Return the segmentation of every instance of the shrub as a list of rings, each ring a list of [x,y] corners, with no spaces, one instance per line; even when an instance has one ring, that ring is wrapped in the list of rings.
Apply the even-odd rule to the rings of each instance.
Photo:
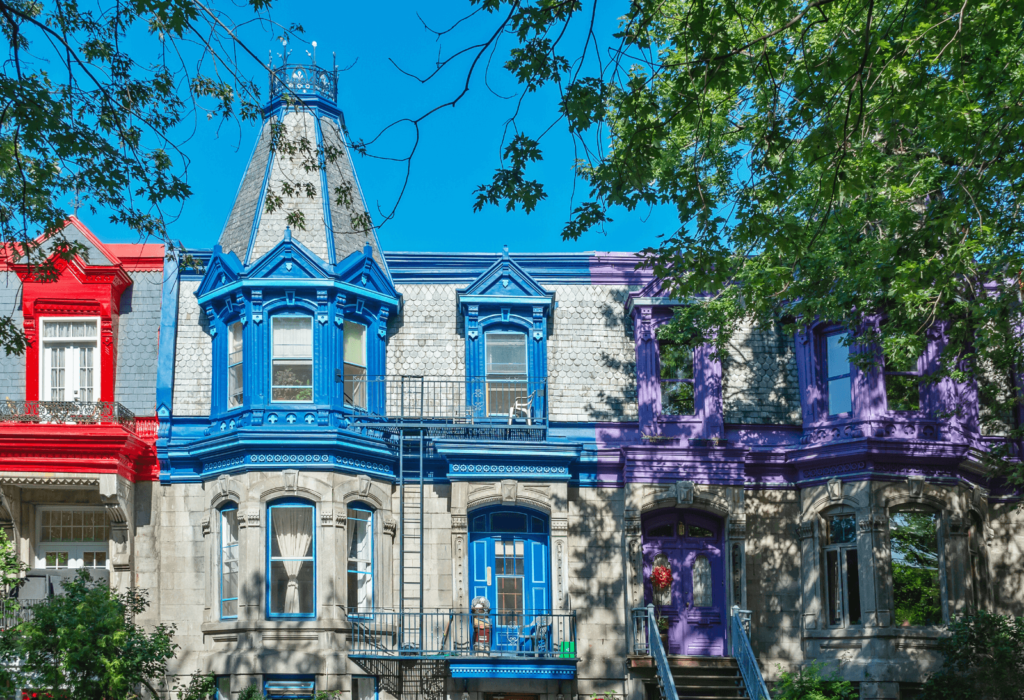
[[[774,685],[771,693],[773,700],[857,700],[858,694],[851,682],[841,679],[836,673],[825,678],[822,674],[825,664],[813,662],[795,672],[781,672],[778,680]]]
[[[943,656],[943,668],[929,677],[918,700],[1024,700],[1024,617],[1003,616],[979,610],[978,614],[956,618],[949,626],[950,636],[939,641],[939,649]]]

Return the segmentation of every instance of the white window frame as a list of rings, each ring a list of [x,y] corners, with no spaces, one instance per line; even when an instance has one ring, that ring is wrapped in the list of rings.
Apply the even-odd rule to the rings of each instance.
[[[484,346],[483,367],[485,390],[486,416],[499,416],[512,415],[511,410],[518,398],[527,398],[529,394],[529,340],[528,335],[525,331],[515,330],[498,330],[484,332]],[[492,373],[488,371],[488,344],[490,340],[501,336],[517,336],[523,339],[523,370],[522,374],[508,372],[504,373],[496,372]],[[493,401],[492,392],[496,388],[498,393],[497,401]],[[495,408],[494,403],[499,404]]]
[[[83,340],[94,342],[93,388],[93,403],[100,401],[101,375],[100,341],[101,329],[100,316],[57,316],[57,317],[39,317],[38,336],[40,341],[39,372],[40,401],[51,401],[52,388],[50,380],[49,364],[50,348],[55,345],[84,345]],[[60,338],[45,338],[45,324],[55,322],[93,322],[97,331],[93,339]],[[79,368],[77,353],[66,353],[65,380],[65,396],[63,401],[76,401],[69,378],[78,376]]]
[[[46,552],[67,552],[69,556],[68,566],[59,568],[76,569],[83,568],[83,553],[103,551],[106,555],[105,565],[101,567],[88,567],[110,569],[110,541],[109,537],[111,524],[107,519],[108,539],[100,542],[78,542],[65,540],[42,542],[43,512],[87,511],[101,514],[106,518],[106,509],[101,506],[57,505],[51,506],[36,506],[35,513],[35,544],[33,553],[35,568],[43,569],[47,568],[45,558]]]

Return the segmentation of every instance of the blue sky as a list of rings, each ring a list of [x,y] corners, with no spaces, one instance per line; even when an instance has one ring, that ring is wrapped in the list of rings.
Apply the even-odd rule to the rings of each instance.
[[[503,67],[502,51],[494,56],[485,86],[481,73],[473,82],[469,94],[454,108],[444,109],[423,122],[407,188],[393,219],[382,224],[379,234],[385,250],[496,251],[505,243],[512,251],[561,252],[596,250],[634,251],[657,242],[657,234],[671,232],[677,225],[673,211],[615,212],[604,233],[592,233],[575,242],[562,241],[560,232],[571,208],[574,153],[564,123],[555,126],[542,141],[546,159],[527,173],[545,182],[550,196],[530,215],[494,207],[473,213],[473,189],[488,180],[498,165],[505,122],[515,109],[516,99],[502,99],[487,89],[506,96],[519,94],[519,87]],[[470,8],[469,2],[417,3],[402,0],[390,3],[277,2],[271,16],[281,25],[302,24],[305,42],[316,40],[318,65],[330,67],[334,51],[339,66],[351,68],[340,75],[339,101],[352,137],[368,139],[397,118],[416,116],[456,95],[465,79],[468,60],[457,62],[438,79],[424,86],[399,72],[388,59],[421,76],[432,70],[439,51],[450,53],[493,31],[497,18],[483,14],[460,26],[458,33],[440,45],[423,27],[415,12],[435,28],[449,26]],[[191,247],[212,247],[221,232],[258,131],[258,125],[206,121],[205,116],[182,126],[195,134],[182,146],[190,161],[187,178],[195,193],[169,228],[172,237]],[[405,173],[404,164],[354,155],[355,166],[375,223],[395,205]],[[553,122],[555,93],[551,91],[528,99],[518,126],[536,135]],[[262,59],[272,50],[279,64],[281,48],[274,31],[252,25],[242,30],[246,43]],[[83,209],[80,216],[103,241],[136,242],[133,232],[117,229],[100,213],[94,215]],[[402,157],[410,148],[412,131],[407,126],[394,131],[374,149],[382,156]],[[156,60],[156,41],[138,39],[137,60]],[[598,23],[611,30],[622,7],[605,7]],[[291,63],[307,62],[308,45],[291,42]],[[265,86],[267,81],[254,61],[243,61],[240,68]],[[232,7],[231,14],[239,21],[245,16]],[[576,202],[587,193],[579,189]]]

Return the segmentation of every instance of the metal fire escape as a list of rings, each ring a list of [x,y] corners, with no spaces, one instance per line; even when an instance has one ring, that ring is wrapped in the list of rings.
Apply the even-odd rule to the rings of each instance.
[[[426,459],[435,454],[434,442],[445,439],[543,441],[546,437],[546,393],[543,383],[512,381],[435,379],[409,376],[367,381],[345,390],[369,398],[367,404],[384,406],[383,413],[365,413],[355,416],[351,428],[384,439],[397,454],[397,474],[399,494],[399,560],[397,610],[376,610],[368,616],[350,614],[354,642],[349,657],[368,673],[378,678],[379,686],[400,700],[444,700],[449,652],[469,651],[468,637],[463,612],[425,608],[424,554]]]

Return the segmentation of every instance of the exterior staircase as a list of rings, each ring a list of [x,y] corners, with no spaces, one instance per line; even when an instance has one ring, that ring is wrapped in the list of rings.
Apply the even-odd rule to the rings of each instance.
[[[723,700],[748,698],[736,659],[729,657],[669,657],[672,677],[680,700]]]

